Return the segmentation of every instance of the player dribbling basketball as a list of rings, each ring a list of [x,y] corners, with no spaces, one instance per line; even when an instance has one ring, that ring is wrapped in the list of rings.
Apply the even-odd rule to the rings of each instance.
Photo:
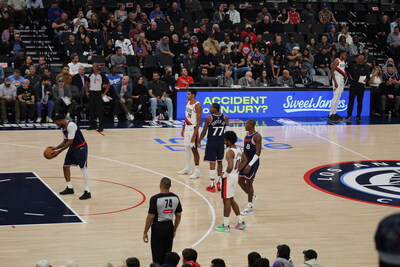
[[[80,167],[84,177],[85,190],[83,194],[79,199],[83,200],[91,198],[90,187],[90,180],[89,173],[87,168],[88,146],[78,126],[74,122],[65,120],[63,116],[57,115],[54,120],[54,123],[61,129],[64,139],[62,143],[54,148],[54,157],[58,156],[64,150],[68,149],[65,159],[63,169],[64,175],[67,185],[66,189],[59,194],[61,195],[74,194],[74,190],[72,185],[70,167],[78,165]]]

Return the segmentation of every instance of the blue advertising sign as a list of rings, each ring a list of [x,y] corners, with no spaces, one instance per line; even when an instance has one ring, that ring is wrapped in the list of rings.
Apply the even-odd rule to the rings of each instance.
[[[212,103],[216,102],[221,105],[221,112],[232,118],[246,118],[269,117],[306,117],[327,116],[330,109],[331,100],[333,95],[333,91],[236,91],[199,91],[196,98],[202,104],[203,110],[203,118],[209,114],[209,108]],[[178,91],[177,98],[177,119],[184,119],[185,115],[186,92],[182,91]],[[344,91],[338,106],[338,115],[346,116],[348,104],[349,91]],[[370,91],[365,91],[363,102],[363,107],[362,116],[369,116],[370,108]],[[357,104],[355,100],[353,114],[357,109]]]

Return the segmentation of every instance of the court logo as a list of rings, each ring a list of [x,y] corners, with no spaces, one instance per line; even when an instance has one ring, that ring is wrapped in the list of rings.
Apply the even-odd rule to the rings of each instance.
[[[317,167],[307,172],[304,176],[305,181],[310,185],[319,190],[337,196],[353,200],[369,203],[388,206],[400,207],[400,161],[394,160],[388,160],[386,161],[359,161],[345,162],[325,165]]]

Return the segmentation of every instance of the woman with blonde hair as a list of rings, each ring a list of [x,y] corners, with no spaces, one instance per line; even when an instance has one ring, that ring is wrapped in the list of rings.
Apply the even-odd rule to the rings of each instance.
[[[383,75],[382,70],[379,66],[374,66],[372,70],[368,84],[372,87],[378,87],[382,82],[383,81],[382,78]]]
[[[343,25],[341,29],[341,31],[338,36],[338,41],[340,41],[341,36],[344,36],[346,39],[346,43],[350,45],[353,43],[352,37],[351,36],[348,32],[348,30],[347,26]]]

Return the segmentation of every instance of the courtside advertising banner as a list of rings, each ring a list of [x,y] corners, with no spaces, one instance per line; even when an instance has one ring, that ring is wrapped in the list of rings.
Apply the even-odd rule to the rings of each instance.
[[[211,104],[215,102],[221,104],[221,112],[231,118],[254,118],[277,117],[305,117],[328,116],[333,95],[333,91],[237,91],[208,91],[198,90],[196,99],[200,102],[203,108],[203,118],[208,115]],[[177,119],[184,119],[185,115],[186,95],[187,91],[177,91]],[[338,114],[342,116],[347,116],[349,91],[344,91],[338,105]],[[369,116],[370,108],[370,91],[365,91],[363,102],[362,116]],[[353,111],[355,117],[357,107],[357,101],[355,101]]]

